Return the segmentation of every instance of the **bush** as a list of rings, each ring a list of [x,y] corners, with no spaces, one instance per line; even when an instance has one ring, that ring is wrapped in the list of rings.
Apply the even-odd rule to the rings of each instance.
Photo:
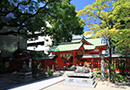
[[[53,72],[54,71],[51,70],[47,71],[47,74],[50,76],[54,75],[53,74]]]
[[[120,68],[118,67],[117,67],[114,65],[110,64],[110,63],[107,59],[106,61],[109,67],[110,65],[111,69],[111,78],[112,76],[111,81],[115,83],[115,81],[120,82],[127,82],[128,81],[126,77],[119,73],[116,73],[115,70]]]

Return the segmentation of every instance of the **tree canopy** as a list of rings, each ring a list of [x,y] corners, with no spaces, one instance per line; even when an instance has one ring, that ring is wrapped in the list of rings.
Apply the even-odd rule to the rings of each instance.
[[[113,47],[117,49],[116,51],[127,55],[130,54],[130,20],[130,0],[95,0],[97,1],[92,4],[93,5],[89,5],[85,6],[83,10],[76,11],[78,12],[77,16],[86,15],[86,22],[89,27],[90,27],[89,32],[85,32],[84,35],[86,35],[92,33],[94,34],[93,37],[103,37],[107,40],[108,44],[110,58],[108,67],[110,71],[109,72],[109,78],[111,82],[111,79],[114,83],[115,79],[114,81],[115,78],[110,77],[113,75],[114,75],[111,70],[112,70],[112,66],[110,65],[112,60],[112,49]]]
[[[0,32],[4,26],[17,27],[18,29],[18,31],[11,31],[4,33],[0,33],[0,35],[7,35],[12,34],[16,35],[19,34],[27,36],[28,38],[36,36],[40,36],[35,34],[36,31],[40,32],[40,35],[45,35],[49,34],[50,35],[52,36],[55,41],[56,39],[56,43],[64,41],[68,41],[71,40],[72,34],[82,34],[83,32],[84,22],[81,18],[76,16],[75,7],[74,5],[70,4],[70,0],[2,0],[0,4],[0,14]],[[53,27],[47,27],[46,23],[48,22]],[[27,31],[31,33],[31,35],[27,35]],[[40,28],[44,26],[44,30]]]
[[[116,47],[117,51],[121,51],[123,47],[124,48],[128,50],[122,51],[122,53],[126,51],[130,50],[130,6],[130,1],[128,0],[96,0],[92,5],[88,5],[82,10],[77,11],[77,16],[86,15],[86,22],[89,27],[90,27],[89,32],[85,32],[84,35],[91,34],[89,33],[94,33],[94,37],[104,37],[107,41],[111,41],[107,44],[113,43],[109,46],[112,47]],[[130,53],[130,51],[126,53]]]
[[[47,31],[50,33],[55,37],[55,41],[60,40],[57,42],[66,42],[71,40],[72,36],[72,34],[79,35],[77,34],[82,34],[83,32],[83,28],[85,24],[85,23],[80,17],[76,17],[75,6],[71,4],[70,5],[70,0],[64,0],[60,3],[54,3],[50,4],[49,9],[50,11],[48,16],[47,17],[48,19],[46,20],[50,22],[49,23],[52,25],[51,32]]]

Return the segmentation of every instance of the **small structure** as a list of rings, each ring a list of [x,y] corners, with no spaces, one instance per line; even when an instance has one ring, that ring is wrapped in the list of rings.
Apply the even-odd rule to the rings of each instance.
[[[16,50],[14,53],[14,57],[16,57],[15,63],[16,65],[16,71],[17,69],[16,76],[16,81],[23,82],[28,82],[32,80],[33,80],[32,75],[32,59],[30,55],[29,56],[29,52],[21,50]]]
[[[56,56],[49,56],[47,57],[42,57],[41,59],[42,69],[43,67],[45,71],[49,71],[50,70],[55,71],[56,70],[55,65],[56,64],[55,59],[58,57]]]
[[[83,67],[86,66],[87,65],[89,64],[85,62],[84,64],[85,65],[82,67],[78,66],[72,66],[71,69],[75,69],[74,73],[68,73],[66,79],[65,78],[65,83],[63,84],[67,85],[80,86],[90,87],[94,88],[96,85],[97,84],[95,80],[94,82],[94,77],[93,73],[92,73],[90,68],[86,67]]]
[[[31,71],[27,71],[25,72],[18,72],[17,75],[17,80],[15,81],[24,82],[28,82],[34,79],[32,77],[32,72]]]
[[[29,68],[24,60],[23,65],[23,69],[17,72],[16,75],[17,78],[16,81],[23,82],[28,82],[34,79],[32,77],[32,72],[33,71],[29,70]]]

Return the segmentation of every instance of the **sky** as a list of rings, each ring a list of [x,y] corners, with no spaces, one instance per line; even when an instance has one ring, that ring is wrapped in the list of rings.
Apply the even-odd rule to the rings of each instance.
[[[97,0],[72,0],[71,3],[72,4],[76,5],[75,6],[75,9],[76,11],[81,10],[86,6],[90,4],[94,4],[92,3],[96,1]],[[84,32],[89,30],[89,26],[88,28],[87,25],[84,27]],[[81,16],[81,18],[85,19],[85,16]]]

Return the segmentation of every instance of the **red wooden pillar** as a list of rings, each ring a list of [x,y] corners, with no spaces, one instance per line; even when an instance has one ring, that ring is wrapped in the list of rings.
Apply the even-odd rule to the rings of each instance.
[[[98,68],[102,67],[101,66],[101,58],[97,58],[98,60]]]
[[[58,52],[57,62],[58,60],[57,65],[58,66],[56,67],[61,68],[61,63],[62,63],[60,59],[61,59],[60,54]]]
[[[75,51],[73,51],[73,65],[76,65],[76,61],[75,57],[76,55]]]
[[[92,57],[91,64],[91,69],[93,69],[94,65],[94,59]]]

